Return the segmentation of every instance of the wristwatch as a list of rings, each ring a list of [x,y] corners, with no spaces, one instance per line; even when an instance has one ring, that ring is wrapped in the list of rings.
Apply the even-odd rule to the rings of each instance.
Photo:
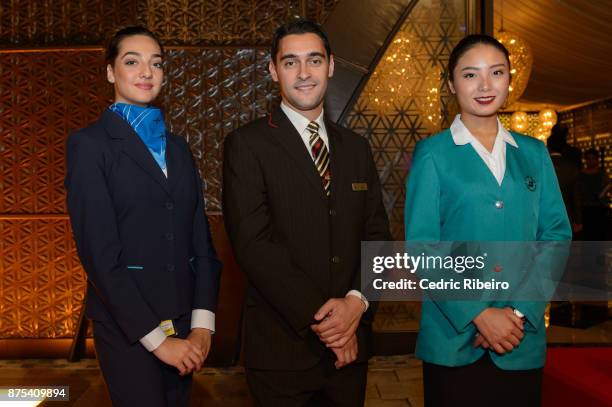
[[[523,320],[524,323],[526,319],[526,318],[524,314],[517,309],[513,307],[512,306],[513,312],[515,315]]]

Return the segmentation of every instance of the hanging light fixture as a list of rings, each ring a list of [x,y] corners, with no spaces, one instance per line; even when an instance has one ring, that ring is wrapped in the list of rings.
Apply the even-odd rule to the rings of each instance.
[[[533,55],[530,47],[528,43],[515,33],[505,31],[503,25],[503,0],[501,1],[501,20],[500,29],[496,35],[496,39],[505,46],[509,53],[510,65],[510,74],[511,78],[508,97],[504,106],[509,107],[521,97],[527,86],[531,71],[533,62]]]
[[[390,45],[383,58],[372,75],[365,90],[368,103],[379,115],[385,115],[394,111],[404,103],[413,93],[408,85],[411,81],[407,80],[414,75],[414,53],[415,41],[407,32],[400,32]]]
[[[417,98],[417,103],[420,112],[423,118],[423,123],[429,132],[439,132],[442,120],[440,100],[440,89],[442,80],[441,75],[441,67],[436,63],[427,72],[424,79],[424,87],[426,91],[424,96]]]
[[[557,123],[557,113],[552,109],[544,109],[539,112],[538,117],[539,117],[539,121],[542,127],[549,130]]]
[[[525,133],[529,126],[528,125],[529,118],[527,113],[522,111],[517,111],[512,114],[510,121],[512,130],[522,133]]]
[[[537,138],[545,143],[550,135],[550,129],[545,128],[541,123],[534,131],[533,133],[533,137]]]

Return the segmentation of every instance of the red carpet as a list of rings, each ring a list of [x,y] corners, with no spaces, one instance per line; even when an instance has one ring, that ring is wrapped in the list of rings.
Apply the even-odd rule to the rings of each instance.
[[[612,407],[612,347],[596,347],[594,348],[549,348],[544,372],[543,407],[563,407],[567,406],[590,407]]]

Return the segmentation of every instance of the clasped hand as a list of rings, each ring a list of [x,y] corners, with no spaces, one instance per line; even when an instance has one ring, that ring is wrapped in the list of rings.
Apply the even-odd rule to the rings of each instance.
[[[317,312],[313,318],[320,323],[311,325],[311,329],[315,332],[321,341],[334,352],[337,358],[335,365],[338,369],[351,363],[356,360],[358,351],[356,332],[361,317],[364,311],[363,301],[357,297],[350,295],[344,298],[333,298],[327,301]]]
[[[181,376],[186,375],[201,369],[208,355],[210,349],[211,339],[211,331],[203,328],[193,328],[186,339],[171,337],[166,338],[159,347],[153,351],[154,355],[166,364],[176,367],[179,371]]]
[[[482,346],[485,350],[491,348],[500,355],[511,351],[519,345],[524,336],[522,319],[515,315],[511,308],[507,307],[505,308],[488,308],[481,312],[473,321],[478,330],[478,335],[474,341],[473,346],[476,347]]]

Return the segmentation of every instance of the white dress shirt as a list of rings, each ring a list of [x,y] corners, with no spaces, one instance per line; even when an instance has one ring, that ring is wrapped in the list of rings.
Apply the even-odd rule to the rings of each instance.
[[[451,125],[450,129],[454,143],[457,145],[464,145],[470,143],[496,179],[498,184],[501,186],[504,177],[506,166],[506,143],[518,148],[518,146],[512,135],[506,130],[497,118],[498,130],[492,151],[490,152],[474,137],[461,120],[459,113]]]
[[[506,168],[506,143],[518,148],[518,146],[513,136],[506,130],[497,118],[498,130],[492,151],[490,152],[474,137],[461,120],[459,113],[451,125],[450,129],[453,140],[456,145],[464,145],[470,143],[480,157],[489,169],[499,185],[502,184]],[[517,309],[512,310],[519,318],[524,318],[524,314]]]
[[[288,106],[281,101],[281,108],[299,134],[307,150],[314,162],[314,158],[310,146],[310,138],[311,134],[307,127],[310,122],[310,120]],[[319,126],[319,135],[330,152],[331,155],[328,137],[324,121],[324,111],[322,111],[320,115],[314,120]],[[364,313],[369,308],[369,303],[359,290],[350,290],[346,295],[356,296],[361,299],[364,305]]]
[[[209,310],[201,309],[193,309],[191,316],[191,329],[198,328],[202,328],[209,329],[213,334],[215,329],[215,314]],[[139,340],[142,345],[150,352],[151,352],[158,348],[166,338],[164,331],[158,326],[149,333]]]
[[[310,138],[311,134],[307,127],[310,122],[310,120],[281,102],[281,108],[290,121],[299,133],[304,144],[311,157],[314,159],[310,145]],[[328,137],[323,117],[325,116],[323,110],[320,115],[314,120],[319,126],[319,135],[330,152]]]

